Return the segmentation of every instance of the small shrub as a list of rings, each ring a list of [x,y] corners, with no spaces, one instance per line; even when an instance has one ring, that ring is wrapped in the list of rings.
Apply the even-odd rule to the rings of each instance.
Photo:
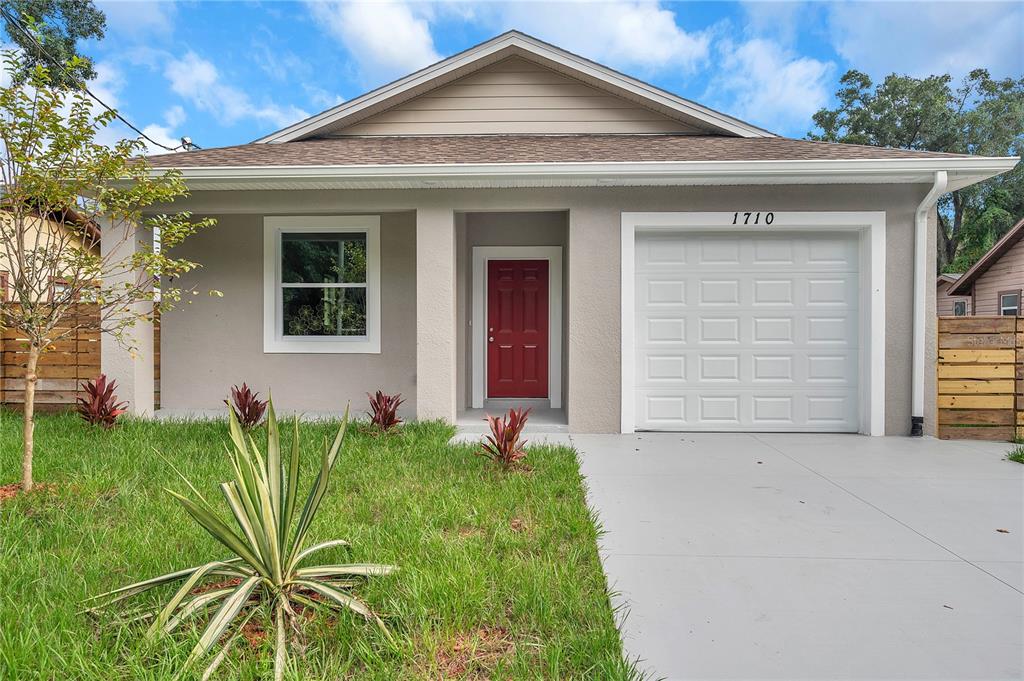
[[[388,395],[379,390],[373,395],[367,394],[371,409],[366,413],[370,418],[370,425],[382,431],[387,431],[401,423],[401,419],[397,416],[397,409],[404,402],[400,394]]]
[[[526,455],[525,448],[526,440],[521,440],[520,436],[527,422],[531,409],[524,410],[520,409],[510,409],[507,414],[497,417],[488,415],[486,419],[492,433],[486,437],[477,453],[508,470],[516,466]]]
[[[1010,461],[1022,464],[1024,464],[1024,444],[1018,444],[1017,446],[1008,452],[1006,458]]]
[[[259,399],[259,392],[253,392],[244,381],[240,388],[236,385],[231,388],[231,401],[224,400],[235,415],[243,429],[250,430],[256,427],[261,421],[266,410],[268,402]]]
[[[98,425],[108,429],[113,427],[121,414],[125,413],[127,402],[117,402],[116,387],[116,380],[108,381],[106,375],[101,373],[95,381],[88,381],[81,386],[88,396],[78,398],[77,411],[84,421],[92,425]]]
[[[207,679],[225,658],[227,650],[239,636],[244,636],[249,621],[271,623],[275,652],[273,665],[275,681],[282,681],[294,639],[301,638],[301,614],[306,608],[335,612],[349,610],[377,624],[390,640],[391,636],[380,617],[352,591],[371,577],[389,575],[396,567],[369,563],[309,565],[312,554],[348,546],[342,539],[325,540],[309,545],[309,530],[324,497],[349,424],[347,410],[333,443],[324,441],[319,470],[303,502],[299,492],[300,446],[298,417],[293,418],[291,447],[283,447],[272,403],[268,410],[266,449],[262,454],[242,430],[233,410],[229,416],[231,443],[227,451],[234,477],[220,486],[230,514],[218,510],[182,475],[193,497],[170,491],[192,518],[228,551],[225,558],[142,581],[89,599],[101,602],[87,610],[95,615],[153,589],[176,585],[172,596],[160,608],[147,604],[124,614],[129,620],[147,623],[146,639],[154,639],[181,630],[190,635],[195,624],[202,633],[184,664],[181,674],[220,647],[202,676]],[[232,517],[237,527],[228,525]]]

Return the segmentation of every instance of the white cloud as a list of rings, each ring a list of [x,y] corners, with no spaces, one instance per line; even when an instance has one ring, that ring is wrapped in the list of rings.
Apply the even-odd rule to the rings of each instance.
[[[995,76],[1019,76],[1024,69],[1024,4],[996,2],[848,2],[829,6],[828,23],[835,49],[854,68],[864,71],[877,78],[896,72],[919,77],[947,72],[958,78],[979,67],[989,68]]]
[[[311,103],[322,110],[326,110],[344,102],[346,98],[309,83],[304,83],[303,87]]]
[[[810,128],[812,115],[829,102],[831,83],[835,68],[833,63],[797,56],[773,41],[759,37],[739,44],[723,41],[719,46],[719,72],[713,76],[704,98],[730,114],[774,131],[801,136]]]
[[[173,32],[177,12],[175,3],[167,0],[99,0],[96,5],[105,15],[108,32],[116,35],[120,38],[127,38],[140,40],[162,35],[166,36]]]
[[[269,122],[281,128],[308,117],[308,113],[294,106],[280,106],[273,103],[256,104],[245,91],[223,82],[215,64],[190,51],[179,59],[171,59],[167,64],[164,72],[174,92],[192,103],[198,108],[211,114],[224,124],[232,124],[243,119],[255,119]]]
[[[164,119],[168,126],[172,128],[176,128],[182,124],[186,120],[187,116],[182,106],[178,105],[172,105],[164,114]]]
[[[491,7],[498,15],[503,28],[515,28],[593,60],[621,68],[631,68],[652,72],[668,68],[690,72],[708,57],[710,32],[688,32],[679,25],[673,12],[656,2],[637,2],[621,0],[612,0],[607,2],[566,2],[538,4],[525,2],[505,3]]]
[[[427,17],[422,13],[431,11],[427,4],[373,1],[369,2],[309,2],[308,6],[315,20],[321,23],[328,32],[342,43],[358,65],[364,78],[372,82],[382,82],[411,72],[442,59],[435,49]]]

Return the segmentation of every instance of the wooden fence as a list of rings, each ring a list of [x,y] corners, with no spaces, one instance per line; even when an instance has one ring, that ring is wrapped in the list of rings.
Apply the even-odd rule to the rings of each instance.
[[[38,379],[36,396],[36,406],[39,411],[51,411],[71,407],[84,392],[80,389],[82,382],[95,378],[100,372],[100,334],[96,328],[100,313],[96,305],[82,305],[78,306],[67,318],[65,328],[85,324],[90,330],[77,329],[67,338],[53,344],[52,348],[40,357],[37,370]],[[6,328],[0,336],[0,403],[19,408],[24,402],[24,390],[28,344],[26,338],[16,330]]]
[[[54,411],[74,407],[79,396],[84,396],[81,383],[97,378],[101,369],[101,352],[100,333],[97,329],[100,311],[93,305],[79,305],[72,314],[90,330],[77,329],[72,337],[55,343],[52,349],[41,356],[37,371],[39,378],[36,395],[36,408],[40,411]],[[17,330],[7,329],[0,332],[0,404],[19,409],[24,402],[24,389],[28,346],[25,338]],[[155,389],[154,394],[156,408],[160,403],[160,327],[158,318],[154,330],[155,359],[154,364]]]
[[[937,401],[938,415],[938,436],[942,439],[973,439],[1009,441],[1024,435],[1024,317],[939,317],[938,322]]]

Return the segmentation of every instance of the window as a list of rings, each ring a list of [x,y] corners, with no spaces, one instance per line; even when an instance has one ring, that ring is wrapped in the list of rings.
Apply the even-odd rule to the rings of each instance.
[[[313,217],[265,217],[264,348],[267,352],[377,353],[380,347],[379,216],[317,216]]]
[[[953,312],[954,316],[967,316],[967,302],[964,300],[957,300],[953,302]]]
[[[1017,316],[1020,306],[1020,291],[1008,291],[999,293],[999,314],[1005,316]]]
[[[56,300],[61,300],[66,297],[70,289],[69,283],[65,280],[57,278],[50,278],[50,289],[49,294],[51,303]]]

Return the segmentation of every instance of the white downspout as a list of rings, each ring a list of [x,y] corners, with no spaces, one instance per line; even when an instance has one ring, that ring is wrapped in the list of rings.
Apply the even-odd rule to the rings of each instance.
[[[912,411],[911,436],[919,436],[923,434],[925,365],[925,344],[927,311],[926,306],[928,283],[934,280],[934,271],[929,276],[928,229],[928,218],[931,208],[935,206],[940,196],[945,193],[948,182],[947,172],[941,170],[935,172],[932,188],[918,206],[915,217],[915,246],[913,332]]]

